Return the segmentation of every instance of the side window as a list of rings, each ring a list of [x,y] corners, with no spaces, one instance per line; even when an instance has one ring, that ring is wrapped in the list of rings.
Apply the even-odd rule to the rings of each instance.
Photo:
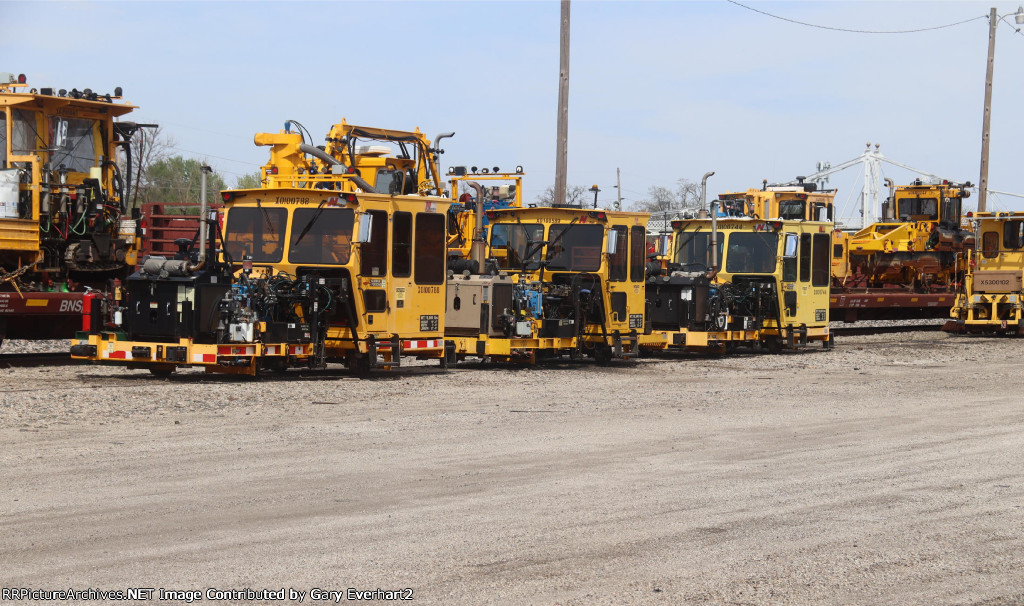
[[[626,226],[616,226],[612,228],[617,234],[616,247],[615,251],[609,258],[609,280],[614,281],[624,281],[627,277],[627,236],[628,234]]]
[[[982,238],[982,255],[986,258],[994,258],[998,255],[999,249],[999,234],[996,232],[984,232]]]
[[[1013,220],[1005,222],[1003,230],[1003,244],[1004,248],[1017,249],[1024,247],[1024,221],[1020,220]]]
[[[388,214],[384,211],[372,210],[367,213],[373,217],[371,236],[371,241],[362,244],[360,248],[360,274],[366,276],[384,276],[387,269],[387,258],[388,244],[387,240],[388,222]]]
[[[393,219],[392,240],[392,272],[394,277],[407,277],[411,276],[412,244],[412,214],[408,212],[396,212]]]
[[[783,281],[790,282],[796,281],[797,277],[797,256],[799,239],[797,234],[786,233],[785,240],[783,260]]]
[[[829,234],[818,233],[813,235],[812,278],[812,286],[819,287],[826,287],[830,285],[831,264],[829,256],[831,244],[831,238]]]
[[[443,284],[445,275],[446,247],[445,215],[438,213],[418,213],[415,220],[414,261],[414,280],[419,284]]]
[[[634,282],[640,282],[644,281],[645,275],[645,258],[646,236],[646,228],[639,226],[635,226],[631,228],[630,249],[630,280]]]
[[[800,240],[799,263],[799,280],[803,282],[808,282],[811,278],[811,234],[800,234]]]

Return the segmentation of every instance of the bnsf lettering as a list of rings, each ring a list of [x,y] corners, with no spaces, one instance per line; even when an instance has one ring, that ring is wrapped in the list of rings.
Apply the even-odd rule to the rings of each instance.
[[[440,294],[440,286],[418,286],[418,293],[423,294]]]
[[[75,312],[80,313],[82,310],[82,300],[62,300],[60,304],[59,312],[63,313],[66,312]]]

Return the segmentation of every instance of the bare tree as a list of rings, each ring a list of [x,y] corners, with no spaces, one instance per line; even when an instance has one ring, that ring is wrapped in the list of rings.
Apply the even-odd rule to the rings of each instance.
[[[633,210],[645,212],[662,212],[683,209],[695,209],[700,205],[701,195],[699,183],[693,182],[685,178],[681,178],[676,181],[676,186],[673,190],[662,186],[651,186],[645,199],[637,202],[632,205]]]
[[[139,200],[143,202],[150,201],[156,188],[152,174],[152,166],[167,160],[177,143],[173,137],[163,131],[162,127],[140,129],[132,139],[135,164],[132,179],[135,186],[133,205]]]
[[[575,185],[573,186],[567,186],[566,197],[566,203],[570,205],[580,205],[584,203],[588,189],[582,186]],[[541,194],[537,196],[536,201],[539,206],[552,206],[554,199],[554,185],[551,185]]]

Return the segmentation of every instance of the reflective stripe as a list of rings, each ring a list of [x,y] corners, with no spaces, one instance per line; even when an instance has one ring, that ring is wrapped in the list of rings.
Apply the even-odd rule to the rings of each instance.
[[[216,354],[207,354],[193,353],[192,358],[194,363],[212,363],[216,362]]]
[[[443,340],[437,339],[425,340],[403,341],[402,346],[403,350],[432,349],[442,348],[443,344]]]

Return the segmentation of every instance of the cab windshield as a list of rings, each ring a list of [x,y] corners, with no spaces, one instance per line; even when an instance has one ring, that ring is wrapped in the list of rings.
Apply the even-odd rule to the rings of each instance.
[[[225,230],[225,245],[228,253],[233,261],[240,261],[249,255],[254,262],[265,263],[280,262],[283,256],[283,234],[287,213],[284,208],[237,207],[229,209]]]
[[[354,213],[352,209],[344,208],[299,208],[294,211],[291,229],[288,262],[296,264],[347,264],[350,258],[352,234],[354,222]],[[386,223],[382,223],[384,232],[382,245],[386,245]]]
[[[712,260],[710,254],[710,232],[698,232],[681,232],[677,234],[676,239],[677,245],[675,253],[675,262],[683,265],[685,269],[704,271],[712,267]],[[721,259],[725,235],[720,233],[717,244],[718,254],[718,259]]]
[[[547,255],[547,269],[555,271],[570,271],[587,272],[596,271],[600,268],[601,262],[602,244],[605,230],[603,225],[597,224],[589,224],[583,225],[574,223],[553,225],[549,229],[549,241]]]
[[[774,273],[777,265],[778,234],[770,232],[735,232],[728,235],[728,246],[725,259],[725,270],[729,273]]]
[[[491,254],[496,260],[499,267],[503,269],[523,270],[532,271],[539,267],[540,253],[540,246],[536,244],[543,240],[543,228],[542,224],[508,223],[492,223],[490,238]],[[527,260],[526,255],[532,252],[532,256]]]
[[[50,119],[50,132],[54,134],[54,149],[51,159],[51,165],[55,167],[63,166],[73,172],[88,173],[90,168],[96,164],[96,155],[94,133],[95,121],[82,119],[65,119],[54,117]]]
[[[938,220],[938,200],[935,198],[903,198],[898,200],[899,219],[902,221]]]
[[[779,203],[779,218],[786,220],[803,220],[805,217],[805,202],[798,200],[781,200]]]

